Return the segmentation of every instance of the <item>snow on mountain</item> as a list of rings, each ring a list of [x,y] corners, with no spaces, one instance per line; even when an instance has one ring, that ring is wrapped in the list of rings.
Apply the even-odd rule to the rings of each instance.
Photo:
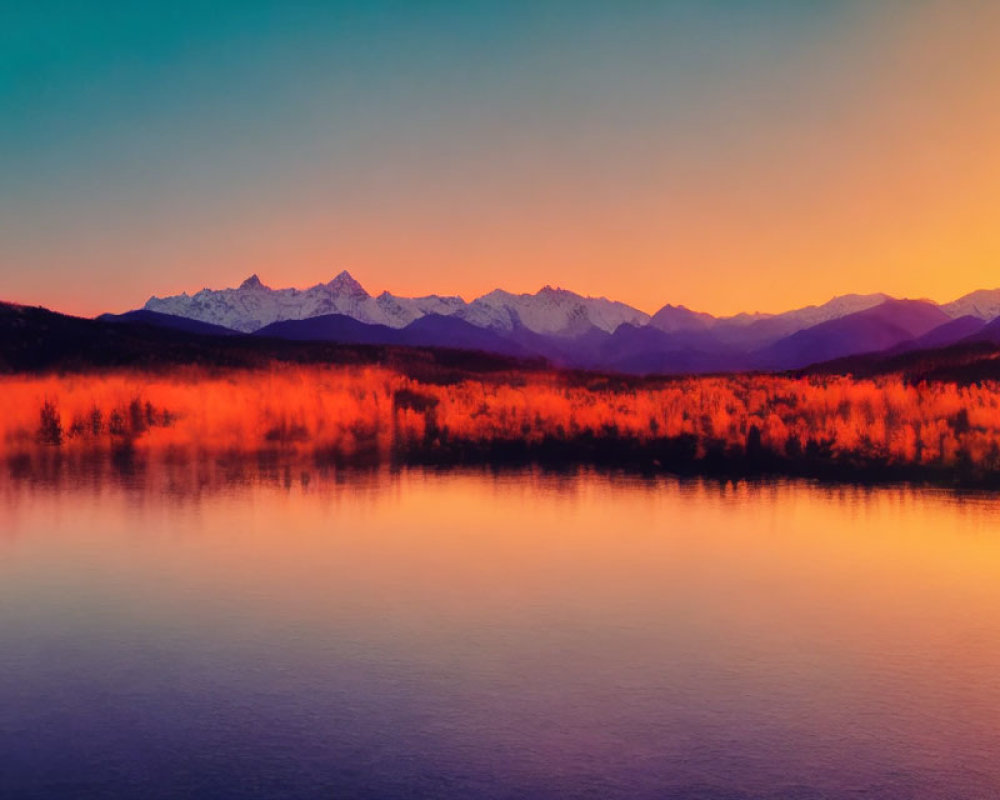
[[[302,290],[294,288],[273,289],[262,284],[257,275],[252,275],[236,289],[202,290],[193,295],[184,294],[165,298],[151,297],[144,306],[147,310],[190,318],[251,333],[276,321],[304,319],[329,314],[343,314],[362,322],[400,328],[429,313],[448,314],[466,305],[461,298],[432,296],[417,298],[398,298],[386,292],[375,299],[345,270],[329,282]]]
[[[398,297],[386,291],[374,298],[346,270],[328,282],[305,289],[271,289],[254,274],[238,287],[220,290],[204,289],[193,295],[183,294],[166,298],[151,297],[144,309],[250,333],[276,322],[339,314],[364,323],[401,329],[429,315],[451,317],[504,336],[539,336],[566,341],[599,334],[610,334],[622,325],[639,326],[651,325],[663,332],[700,334],[699,349],[717,345],[727,350],[737,347],[747,352],[769,345],[795,332],[874,308],[889,299],[885,294],[850,294],[836,297],[824,304],[809,306],[780,314],[746,314],[717,318],[679,306],[665,305],[653,317],[626,304],[601,297],[586,297],[567,290],[546,286],[534,294],[515,294],[498,289],[467,303],[461,297]],[[974,292],[940,308],[951,317],[974,316],[987,321],[1000,315],[1000,289]]]
[[[835,297],[820,306],[812,305],[781,314],[776,316],[788,320],[792,320],[803,328],[812,326],[860,312],[881,305],[891,298],[882,292],[871,294],[848,294]]]
[[[731,344],[740,342],[747,350],[765,346],[796,332],[875,307],[890,299],[888,295],[879,293],[865,295],[851,294],[835,297],[821,305],[812,305],[778,314],[768,315],[751,315],[743,314],[720,319],[712,329],[720,340]]]
[[[682,305],[667,304],[657,311],[651,318],[649,324],[655,328],[668,333],[692,330],[704,330],[713,326],[718,321],[715,317],[703,312],[695,312]]]
[[[183,294],[165,298],[151,297],[144,306],[146,310],[189,318],[250,333],[277,321],[303,319],[332,314],[342,314],[364,323],[402,328],[427,315],[454,316],[476,326],[503,333],[522,327],[537,333],[567,336],[581,335],[594,327],[609,333],[623,323],[642,325],[650,319],[648,315],[622,303],[600,298],[584,297],[569,291],[546,286],[535,294],[513,294],[498,289],[468,304],[460,297],[429,296],[416,298],[398,297],[386,291],[373,298],[346,270],[329,282],[306,289],[273,289],[262,284],[255,274],[235,289],[202,290],[193,295]]]
[[[567,336],[581,335],[594,328],[610,333],[622,324],[644,325],[650,320],[649,315],[623,303],[602,298],[585,297],[567,290],[546,286],[535,294],[514,294],[498,289],[476,299],[465,308],[456,311],[455,315],[475,325],[501,331],[511,331],[520,326],[539,334]]]
[[[717,318],[719,322],[725,323],[728,327],[735,327],[748,326],[763,320],[771,319],[779,315],[771,313],[755,311],[756,312],[741,312],[734,315],[721,317]]]
[[[755,353],[755,365],[767,369],[792,369],[860,353],[881,351],[926,334],[951,320],[935,303],[919,300],[900,300],[890,298],[879,304],[854,313],[831,319],[796,332]]]
[[[812,305],[777,314],[756,312],[717,318],[703,312],[694,312],[684,306],[666,305],[653,315],[649,323],[664,332],[672,332],[714,329],[718,326],[720,336],[724,339],[749,337],[748,341],[756,344],[764,340],[777,338],[815,325],[874,307],[888,299],[887,295],[879,293],[870,295],[849,294],[835,297],[823,305]]]
[[[422,317],[431,314],[447,316],[467,306],[462,298],[455,296],[449,296],[443,297],[435,295],[414,298],[398,297],[388,292],[384,292],[375,299],[375,304],[387,321],[383,323],[395,327],[401,328]]]
[[[974,316],[985,321],[993,320],[1000,315],[1000,288],[990,290],[979,290],[963,296],[950,303],[944,304],[941,307],[944,312],[953,318],[959,318],[965,316]]]

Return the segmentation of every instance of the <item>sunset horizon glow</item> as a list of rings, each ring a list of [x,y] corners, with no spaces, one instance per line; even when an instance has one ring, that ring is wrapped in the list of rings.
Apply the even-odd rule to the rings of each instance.
[[[256,276],[265,288],[277,291],[291,289],[303,291],[316,286],[328,283],[345,271],[373,298],[385,291],[398,297],[421,297],[431,295],[460,297],[464,302],[470,302],[495,290],[502,290],[514,295],[533,295],[545,289],[573,292],[587,298],[601,298],[625,303],[633,308],[651,315],[668,304],[687,308],[693,312],[706,313],[722,318],[742,313],[757,314],[777,314],[809,306],[819,306],[844,294],[872,294],[881,291],[863,292],[849,292],[805,301],[793,307],[779,308],[741,308],[730,313],[716,313],[708,309],[696,308],[668,299],[662,302],[652,301],[631,303],[611,294],[585,294],[572,286],[556,285],[545,283],[519,289],[501,285],[494,285],[474,293],[463,293],[451,291],[430,291],[417,289],[409,293],[398,292],[389,286],[370,286],[362,276],[346,268],[332,273],[327,277],[307,283],[293,284],[282,283],[283,278],[278,272],[275,279],[269,279],[267,273],[248,274],[228,285],[193,285],[183,287],[176,291],[162,292],[152,292],[144,298],[137,299],[131,308],[139,308],[152,297],[164,298],[184,294],[193,295],[204,289],[219,291],[238,289],[243,282]],[[881,292],[897,299],[915,300],[943,304],[956,300],[970,292],[952,296],[929,297],[923,296],[896,296],[888,292]],[[997,290],[1000,286],[982,285],[970,290]],[[94,316],[104,312],[85,310],[77,313],[82,316]],[[27,306],[33,303],[20,303]]]
[[[627,303],[651,314],[667,302],[716,315],[784,311],[854,292],[949,301],[975,290],[994,288],[1000,255],[1000,105],[992,99],[989,76],[1000,73],[1000,6],[982,2],[702,3],[441,3],[425,8],[385,1],[295,8],[271,2],[219,3],[209,13],[197,3],[34,5],[5,12],[0,38],[0,169],[0,299],[89,316],[140,307],[147,298],[237,285],[252,272],[274,287],[315,285],[347,269],[373,294],[478,296],[495,289],[531,294],[546,284]]]

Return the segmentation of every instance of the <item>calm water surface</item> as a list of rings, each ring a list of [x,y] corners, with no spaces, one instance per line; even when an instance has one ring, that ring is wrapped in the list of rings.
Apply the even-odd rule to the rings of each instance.
[[[294,471],[226,480],[173,468],[113,479],[108,473],[0,478],[0,798],[698,798],[710,800],[753,798],[998,798],[1000,788],[1000,504],[992,498],[903,488],[825,488],[799,483],[730,486],[606,477],[403,472],[322,477]]]

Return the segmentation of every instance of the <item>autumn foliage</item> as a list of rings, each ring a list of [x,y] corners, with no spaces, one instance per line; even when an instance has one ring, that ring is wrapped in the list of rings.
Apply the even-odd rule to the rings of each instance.
[[[0,378],[0,446],[8,457],[34,452],[79,453],[126,448],[149,454],[204,456],[219,454],[274,452],[337,461],[438,461],[444,463],[496,459],[616,460],[669,469],[691,468],[788,470],[833,468],[937,470],[986,477],[1000,473],[1000,385],[909,384],[897,376],[858,380],[840,376],[788,377],[745,375],[648,381],[544,371],[469,375],[444,381],[420,380],[384,366],[278,366],[261,370],[208,371],[194,368],[163,373],[119,372],[57,376],[13,376]]]

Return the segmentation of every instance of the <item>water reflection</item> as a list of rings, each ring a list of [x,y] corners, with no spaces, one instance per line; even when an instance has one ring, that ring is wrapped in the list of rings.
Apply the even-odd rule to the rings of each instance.
[[[800,483],[726,484],[594,474],[318,470],[304,465],[168,462],[32,465],[0,482],[0,753],[0,795],[54,797],[689,797],[694,798],[989,797],[1000,790],[1000,535],[993,497],[904,488],[819,487]]]

